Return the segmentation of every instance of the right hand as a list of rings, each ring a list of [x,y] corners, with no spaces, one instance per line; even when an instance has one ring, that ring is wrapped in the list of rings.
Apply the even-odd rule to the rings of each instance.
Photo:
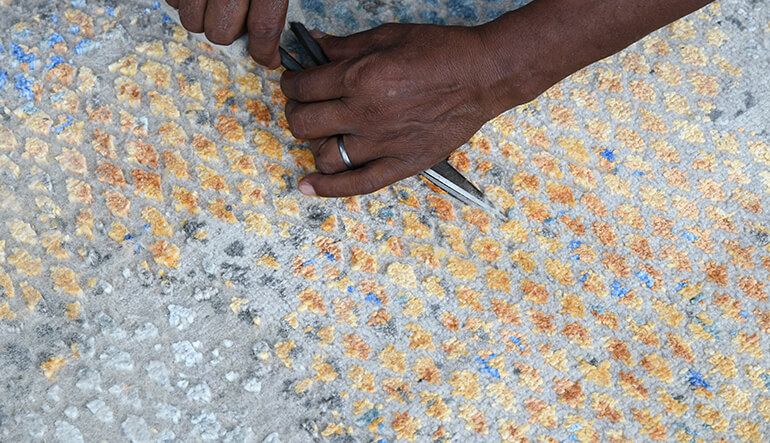
[[[286,16],[288,0],[166,0],[169,5],[178,9],[181,23],[189,31],[195,33],[205,33],[208,40],[215,44],[228,45],[244,34],[248,34],[249,52],[256,62],[270,69],[276,69],[280,64],[278,47]]]
[[[298,72],[284,71],[280,85],[288,101],[284,111],[294,137],[309,140],[319,173],[309,174],[300,181],[298,190],[307,195],[338,197],[366,194],[427,169],[448,157],[450,153],[469,140],[485,122],[508,108],[510,102],[502,103],[496,93],[499,89],[493,58],[489,56],[479,28],[409,24],[388,24],[347,37],[315,36],[332,63]],[[350,171],[343,161],[338,146],[338,138],[342,136],[354,168]],[[532,98],[523,90],[508,99],[517,105]]]

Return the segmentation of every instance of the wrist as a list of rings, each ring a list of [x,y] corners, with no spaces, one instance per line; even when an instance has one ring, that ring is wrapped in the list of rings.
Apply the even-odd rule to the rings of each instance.
[[[478,33],[486,50],[487,60],[485,69],[489,71],[489,89],[496,91],[495,101],[496,115],[519,105],[529,102],[553,85],[583,66],[580,62],[579,48],[567,49],[567,43],[558,41],[558,36],[567,32],[566,25],[553,23],[553,18],[531,9],[519,10],[504,15],[494,21],[478,26]]]
[[[474,96],[472,100],[476,103],[480,116],[486,121],[490,120],[509,109],[528,101],[524,96],[529,94],[522,91],[532,88],[534,76],[529,77],[520,73],[520,68],[528,68],[527,64],[522,60],[521,67],[513,67],[507,60],[503,60],[503,56],[509,51],[516,50],[501,48],[501,42],[505,37],[496,35],[498,30],[489,29],[485,24],[468,28],[468,44],[460,65],[464,67],[464,75],[465,81]]]
[[[490,87],[499,92],[498,107],[500,112],[530,101],[559,81],[586,66],[621,50],[651,32],[707,4],[711,0],[682,0],[675,2],[660,0],[616,0],[609,2],[589,2],[582,0],[538,0],[478,27],[477,31],[486,50],[488,61],[486,67],[492,74],[489,81]]]

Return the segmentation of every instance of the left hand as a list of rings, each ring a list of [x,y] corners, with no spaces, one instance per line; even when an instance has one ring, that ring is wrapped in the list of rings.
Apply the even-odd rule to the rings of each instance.
[[[317,40],[331,60],[330,64],[298,72],[284,72],[280,84],[287,98],[286,115],[290,129],[297,138],[309,139],[319,173],[310,174],[300,181],[299,188],[304,194],[328,197],[339,197],[370,193],[402,179],[416,174],[447,158],[451,152],[469,140],[484,123],[508,107],[498,102],[491,87],[495,73],[484,64],[490,57],[476,28],[423,25],[389,24],[344,38],[322,35]],[[346,149],[355,168],[349,171],[341,159],[337,143],[337,134],[342,134]]]
[[[180,23],[189,31],[196,33],[204,32],[209,41],[216,44],[229,45],[246,32],[248,34],[249,52],[256,61],[266,67],[274,69],[281,65],[278,48],[288,6],[288,0],[165,0],[169,5],[179,10]]]

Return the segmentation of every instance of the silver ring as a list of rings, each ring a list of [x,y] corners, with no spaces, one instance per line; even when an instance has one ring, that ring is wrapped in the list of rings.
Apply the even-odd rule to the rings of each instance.
[[[345,147],[342,134],[337,136],[338,140],[337,142],[340,155],[344,163],[348,169],[353,169],[354,167],[349,157]]]

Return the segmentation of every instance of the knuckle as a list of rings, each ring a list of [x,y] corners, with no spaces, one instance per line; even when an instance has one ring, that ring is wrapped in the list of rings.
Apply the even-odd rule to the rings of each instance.
[[[341,79],[342,86],[349,90],[358,90],[365,83],[371,72],[373,63],[372,62],[373,56],[369,56],[358,59],[350,63],[349,67],[345,71]]]
[[[308,137],[309,121],[305,113],[293,108],[286,111],[286,116],[289,126],[289,128],[295,137],[303,139]]]
[[[290,114],[292,114],[298,105],[296,101],[289,99],[285,102],[284,113],[288,121],[289,115]]]
[[[298,101],[309,101],[304,99],[308,98],[308,93],[310,90],[309,83],[306,79],[302,79],[300,75],[292,82],[290,82],[290,86],[289,91]]]
[[[276,26],[263,23],[257,22],[249,25],[248,30],[249,38],[258,41],[273,41],[278,39],[280,35],[282,30],[280,26]]]
[[[336,38],[328,38],[328,37],[324,39],[322,44],[324,45],[326,50],[334,52],[344,47],[344,39]]]
[[[321,154],[315,156],[316,169],[320,172],[324,174],[332,174],[336,172],[336,166],[333,160],[330,155],[326,154]]]
[[[287,71],[282,74],[280,81],[280,86],[283,93],[288,99],[293,100],[298,100],[297,87],[297,83],[295,79],[290,77],[289,71]]]

